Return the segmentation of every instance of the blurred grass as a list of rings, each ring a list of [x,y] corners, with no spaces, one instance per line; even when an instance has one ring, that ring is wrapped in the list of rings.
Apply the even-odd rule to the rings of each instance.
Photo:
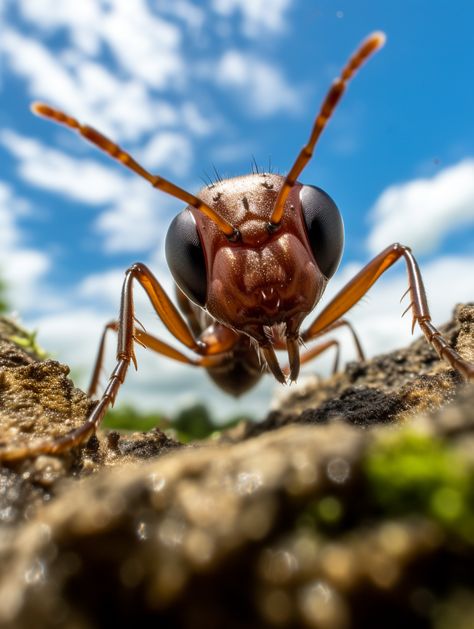
[[[204,439],[217,432],[232,427],[244,419],[252,419],[247,416],[240,415],[228,418],[223,422],[217,422],[207,407],[201,402],[180,410],[171,417],[163,413],[157,412],[153,413],[140,411],[130,405],[123,405],[108,412],[102,426],[107,429],[130,431],[146,431],[156,427],[162,430],[173,430],[179,440],[184,443],[196,440]]]
[[[163,414],[155,413],[147,413],[141,412],[130,405],[123,405],[115,409],[109,410],[103,422],[102,426],[107,429],[135,431],[146,431],[158,426],[163,427],[167,421]]]
[[[455,449],[438,438],[407,431],[403,431],[378,441],[369,453],[365,463],[365,471],[373,499],[380,509],[385,513],[396,515],[421,512],[440,523],[443,527],[457,534],[470,544],[474,544],[474,470],[472,464]]]
[[[0,314],[5,314],[9,311],[10,307],[7,300],[7,285],[4,280],[0,277]]]

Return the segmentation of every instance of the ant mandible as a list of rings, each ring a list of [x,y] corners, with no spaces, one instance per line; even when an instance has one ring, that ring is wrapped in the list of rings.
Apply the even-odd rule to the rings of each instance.
[[[189,204],[171,223],[166,239],[166,257],[177,288],[177,297],[182,316],[151,271],[142,263],[133,264],[125,273],[119,318],[105,326],[89,390],[91,396],[95,396],[103,360],[105,335],[109,329],[118,332],[117,362],[104,393],[83,425],[58,439],[32,446],[23,455],[60,452],[79,444],[93,433],[114,401],[132,361],[136,367],[135,342],[158,353],[190,365],[204,367],[215,382],[226,391],[237,395],[251,388],[267,369],[281,383],[297,380],[300,365],[336,344],[334,340],[321,343],[300,355],[300,346],[339,326],[349,326],[360,358],[362,353],[357,337],[343,315],[354,306],[384,272],[402,257],[406,261],[413,326],[418,323],[427,340],[442,358],[469,380],[474,379],[474,365],[460,357],[432,324],[425,291],[418,266],[409,248],[397,243],[390,245],[365,266],[329,303],[304,331],[300,332],[302,322],[319,301],[342,256],[344,234],[341,216],[333,200],[320,188],[300,183],[297,179],[312,157],[318,139],[355,72],[385,41],[384,33],[374,32],[359,46],[329,90],[317,115],[307,144],[303,147],[286,177],[258,172],[217,182],[203,189],[195,196],[163,178],[148,172],[120,147],[91,127],[80,124],[76,119],[45,104],[36,103],[31,107],[35,113],[74,129],[88,140],[159,189]],[[133,286],[135,280],[142,286],[158,316],[174,337],[197,356],[191,358],[135,325]],[[282,370],[274,351],[287,349],[289,365]]]

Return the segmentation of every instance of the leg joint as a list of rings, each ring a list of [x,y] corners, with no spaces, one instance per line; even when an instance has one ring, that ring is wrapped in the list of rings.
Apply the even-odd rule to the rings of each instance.
[[[405,252],[411,252],[411,248],[398,242],[394,243],[393,243],[392,247],[393,251],[404,253]]]
[[[148,270],[146,266],[143,263],[139,262],[135,262],[126,270],[125,275],[138,275],[142,274]]]

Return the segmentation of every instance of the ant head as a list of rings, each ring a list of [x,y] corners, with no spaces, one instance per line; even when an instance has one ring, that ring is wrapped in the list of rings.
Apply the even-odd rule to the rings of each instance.
[[[166,243],[166,254],[170,269],[179,287],[192,301],[205,308],[216,319],[231,328],[249,335],[263,348],[268,347],[277,335],[284,342],[288,339],[297,339],[301,323],[320,298],[328,281],[338,266],[343,250],[343,230],[341,216],[335,204],[328,195],[318,188],[297,183],[288,195],[282,220],[278,228],[271,226],[270,219],[275,202],[285,180],[282,176],[270,174],[253,174],[223,181],[200,191],[199,197],[226,219],[231,218],[241,237],[234,241],[226,237],[213,222],[208,220],[193,208],[187,208],[174,219],[168,232]]]

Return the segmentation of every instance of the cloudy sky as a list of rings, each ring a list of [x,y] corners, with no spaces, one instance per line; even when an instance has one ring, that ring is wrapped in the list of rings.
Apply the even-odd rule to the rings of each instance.
[[[86,384],[103,324],[116,317],[124,269],[137,260],[149,263],[164,286],[173,290],[162,249],[168,224],[183,204],[154,190],[70,132],[30,115],[29,102],[43,99],[100,129],[121,143],[150,169],[195,192],[216,167],[223,178],[250,172],[252,155],[263,169],[271,162],[275,171],[285,173],[308,135],[314,115],[328,86],[356,45],[372,30],[385,30],[388,44],[357,76],[321,139],[314,158],[300,180],[323,187],[336,200],[345,218],[346,244],[344,259],[324,298],[333,294],[369,259],[395,240],[411,246],[421,265],[435,323],[443,323],[456,302],[474,298],[474,89],[472,85],[474,4],[467,0],[447,3],[424,0],[383,3],[375,0],[116,0],[2,0],[0,8],[0,274],[8,282],[10,302],[25,324],[38,329],[40,341],[54,356],[72,365],[78,384]],[[203,399],[222,417],[243,410],[259,415],[275,387],[269,376],[253,393],[236,402],[219,393],[201,372],[139,350],[139,371],[130,375],[119,399],[166,411]],[[406,287],[405,269],[400,261],[350,314],[369,355],[408,343],[410,323],[399,300]],[[168,338],[137,289],[138,315],[150,332]],[[333,357],[326,356],[304,371],[324,373]],[[350,341],[343,331],[340,338],[346,359],[355,357]],[[115,350],[110,342],[110,365]]]

